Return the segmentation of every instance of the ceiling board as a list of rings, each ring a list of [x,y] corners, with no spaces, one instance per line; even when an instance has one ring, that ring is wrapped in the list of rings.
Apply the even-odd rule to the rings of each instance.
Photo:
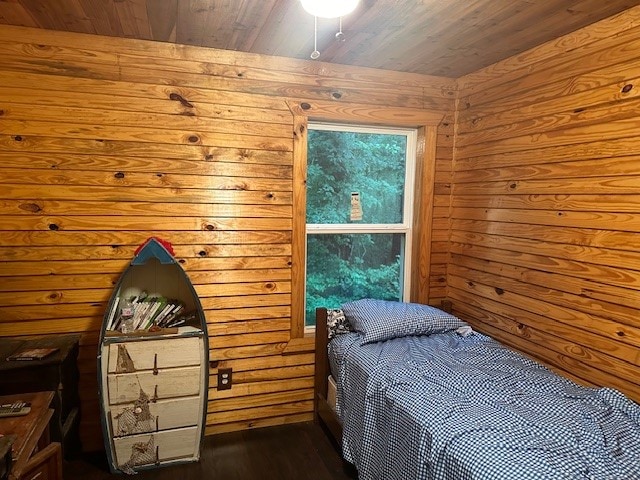
[[[339,20],[318,19],[318,49],[324,62],[451,77],[462,76],[640,4],[640,0],[362,0],[356,11],[343,19],[344,43],[335,40]],[[302,59],[308,59],[313,49],[313,17],[302,10],[299,0],[3,0],[0,4],[0,24],[37,27],[47,29],[178,43]]]

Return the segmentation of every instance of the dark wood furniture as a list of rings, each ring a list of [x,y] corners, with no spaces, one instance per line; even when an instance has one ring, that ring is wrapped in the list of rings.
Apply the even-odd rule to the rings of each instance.
[[[50,434],[49,425],[55,411],[49,407],[56,392],[37,392],[35,393],[24,393],[0,397],[0,403],[5,404],[21,400],[31,403],[31,409],[28,415],[0,418],[0,432],[4,435],[15,435],[15,441],[12,447],[12,464],[8,475],[9,480],[62,480],[62,456],[60,443],[50,441]]]
[[[11,337],[0,339],[0,395],[45,391],[53,391],[52,405],[54,412],[51,424],[51,436],[53,441],[62,443],[64,456],[69,458],[79,453],[81,449],[79,435],[80,403],[78,391],[79,373],[78,375],[77,361],[79,346],[79,335],[58,335],[54,336],[24,337]],[[8,361],[7,356],[30,348],[59,348],[56,352],[40,360],[20,360]]]
[[[315,350],[315,372],[314,419],[328,430],[336,444],[342,446],[342,424],[330,405],[327,399],[328,383],[328,378],[330,371],[327,348],[328,341],[327,334],[327,309],[319,307],[316,311]]]
[[[9,471],[11,467],[12,463],[12,446],[16,439],[15,435],[6,435],[0,434],[0,480],[8,480]]]

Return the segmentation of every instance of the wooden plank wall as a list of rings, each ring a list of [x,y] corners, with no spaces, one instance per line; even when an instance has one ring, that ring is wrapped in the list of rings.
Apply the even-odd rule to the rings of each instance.
[[[455,91],[454,80],[347,67],[176,45],[3,26],[0,30],[0,311],[0,336],[80,332],[83,336],[80,358],[82,410],[81,434],[86,450],[100,449],[96,372],[96,347],[102,315],[114,285],[140,243],[153,234],[170,241],[195,286],[205,309],[210,334],[211,358],[234,370],[232,389],[218,392],[213,368],[206,434],[306,420],[312,418],[313,352],[299,347],[284,355],[291,328],[292,173],[293,117],[285,101],[326,100],[363,107],[409,107],[447,114],[438,139],[438,183],[434,227],[433,304],[444,298],[448,199]]]
[[[640,8],[633,9],[460,79],[452,203],[451,261],[447,281],[455,312],[482,330],[534,356],[585,383],[613,386],[640,402],[640,56]]]

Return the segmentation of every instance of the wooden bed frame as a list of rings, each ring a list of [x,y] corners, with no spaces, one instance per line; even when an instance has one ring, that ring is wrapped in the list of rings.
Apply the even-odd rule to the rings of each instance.
[[[328,383],[328,378],[330,371],[327,348],[328,343],[327,332],[327,308],[317,308],[316,313],[315,348],[315,371],[314,394],[314,420],[323,426],[330,434],[337,445],[341,450],[342,444],[342,424],[340,420],[327,399]],[[443,300],[439,308],[448,313],[452,313],[452,303],[448,300]]]
[[[328,378],[330,371],[327,348],[328,341],[327,334],[327,308],[318,308],[316,311],[315,356],[314,417],[316,422],[324,426],[331,435],[340,448],[342,445],[342,424],[332,407],[327,400]]]

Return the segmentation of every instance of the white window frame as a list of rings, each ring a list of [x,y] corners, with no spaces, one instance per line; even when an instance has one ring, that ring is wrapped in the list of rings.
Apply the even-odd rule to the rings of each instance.
[[[379,134],[402,135],[407,137],[405,156],[405,175],[402,223],[390,224],[367,224],[357,223],[335,224],[306,224],[304,280],[304,299],[306,312],[306,298],[307,276],[306,267],[308,236],[322,234],[385,233],[397,233],[404,234],[404,261],[401,281],[402,301],[409,301],[411,289],[411,274],[414,215],[415,181],[417,154],[417,129],[377,126],[365,126],[335,123],[321,123],[309,122],[308,130],[315,130]],[[315,330],[315,326],[305,326],[305,334],[312,334]]]

